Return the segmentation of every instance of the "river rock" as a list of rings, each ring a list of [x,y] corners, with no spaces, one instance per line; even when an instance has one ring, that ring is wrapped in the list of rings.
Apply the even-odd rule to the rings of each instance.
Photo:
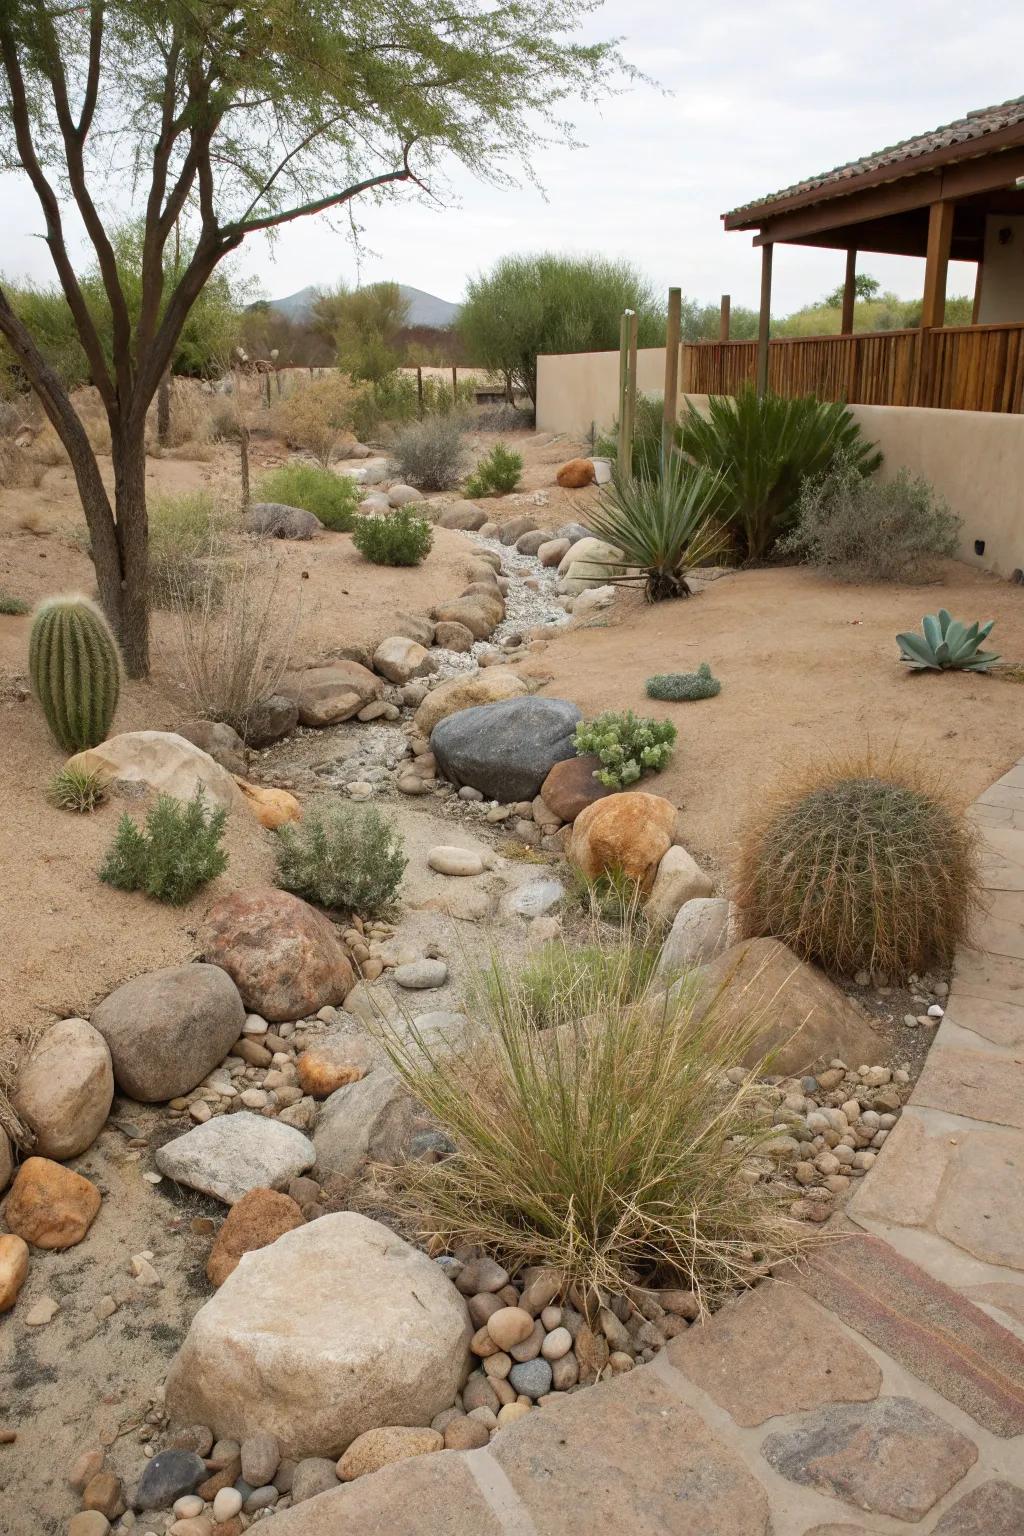
[[[250,712],[245,725],[245,738],[247,745],[254,747],[266,746],[292,733],[298,724],[298,707],[295,700],[282,694],[273,694],[259,701]]]
[[[380,642],[373,654],[374,669],[391,682],[397,684],[404,684],[412,679],[429,674],[436,669],[436,663],[424,645],[402,635],[393,635]]]
[[[16,1113],[35,1138],[34,1149],[40,1156],[60,1161],[77,1156],[91,1146],[107,1118],[115,1089],[110,1051],[104,1038],[92,1025],[77,1017],[55,1022],[40,1039],[22,1069],[11,1102]]]
[[[134,1508],[141,1511],[169,1509],[178,1498],[191,1493],[207,1477],[205,1463],[194,1451],[170,1449],[159,1452],[146,1464],[133,1500]]]
[[[245,743],[235,730],[225,723],[203,719],[186,723],[178,728],[178,734],[198,747],[234,776],[245,776],[247,766]]]
[[[288,1196],[268,1188],[253,1188],[242,1196],[231,1208],[214,1242],[206,1267],[207,1278],[215,1288],[219,1287],[235,1269],[244,1254],[269,1245],[285,1232],[303,1224],[305,1219],[298,1204]]]
[[[214,1118],[167,1142],[155,1152],[156,1167],[167,1177],[233,1205],[249,1191],[261,1187],[279,1189],[314,1165],[317,1156],[312,1142],[299,1131],[277,1119],[242,1111]],[[209,1422],[198,1418],[189,1422]]]
[[[280,685],[278,692],[295,700],[300,724],[313,727],[323,727],[349,719],[363,707],[380,696],[381,681],[372,671],[355,661],[340,659],[323,666],[313,667],[287,675]]]
[[[318,1039],[303,1051],[296,1063],[298,1082],[304,1092],[318,1099],[324,1099],[340,1088],[363,1077],[379,1063],[382,1053],[380,1047],[358,1028],[354,1026],[336,1030]]]
[[[324,1172],[349,1176],[357,1172],[364,1161],[397,1162],[408,1156],[414,1136],[429,1126],[427,1118],[389,1067],[379,1065],[359,1080],[339,1089],[324,1101],[314,1135],[317,1166]]]
[[[436,622],[457,622],[470,630],[476,640],[486,640],[505,617],[505,605],[496,587],[477,583],[473,590],[434,609],[434,615]]]
[[[355,983],[354,971],[336,928],[324,915],[293,894],[270,887],[257,887],[234,892],[213,904],[199,932],[198,942],[205,959],[226,971],[237,986],[246,1007],[271,1022],[293,1021],[314,1014],[324,1006],[341,1004]]]
[[[669,848],[661,859],[646,905],[646,913],[653,922],[667,925],[673,922],[681,907],[694,898],[710,896],[714,888],[712,880],[684,847],[677,845]]]
[[[31,1246],[51,1250],[61,1250],[75,1245],[82,1241],[100,1209],[101,1199],[99,1191],[90,1181],[59,1163],[33,1155],[20,1165],[4,1207],[4,1217],[9,1230]]]
[[[439,959],[424,958],[396,966],[392,972],[392,979],[401,987],[408,990],[427,990],[443,986],[448,978],[448,967],[446,961]]]
[[[240,807],[243,802],[231,774],[204,751],[176,732],[136,731],[112,736],[99,745],[76,754],[68,760],[67,767],[98,774],[107,781],[119,780],[142,784],[154,791],[190,802],[201,787],[207,805],[231,810]]]
[[[485,512],[468,500],[461,500],[451,504],[443,510],[439,519],[439,525],[444,528],[460,530],[477,531],[487,519]]]
[[[283,1456],[339,1456],[359,1435],[380,1425],[425,1424],[452,1403],[466,1376],[471,1328],[464,1301],[437,1265],[386,1227],[350,1210],[323,1216],[249,1255],[197,1314],[167,1376],[166,1405],[173,1422],[209,1424],[219,1436],[242,1440],[261,1430],[275,1435]]]
[[[663,944],[658,964],[659,974],[672,973],[713,960],[728,945],[729,929],[729,902],[726,898],[698,897],[686,901],[679,909]]]
[[[475,642],[473,633],[467,626],[459,622],[449,621],[441,621],[436,624],[434,631],[434,644],[439,648],[462,654],[468,653]]]
[[[192,964],[166,968],[139,976],[116,989],[93,1012],[92,1023],[106,1041],[113,1064],[113,1073],[120,1091],[141,1102],[163,1102],[192,1090],[221,1062],[241,1033],[246,1011],[232,978],[217,965]]]
[[[25,1240],[18,1234],[0,1234],[0,1315],[13,1308],[27,1275],[29,1266],[29,1249]]]
[[[435,726],[445,717],[472,707],[526,695],[529,690],[523,679],[510,669],[495,667],[467,676],[452,677],[432,690],[417,709],[415,717],[416,732],[421,736],[429,738]]]
[[[348,1482],[377,1471],[394,1462],[444,1449],[443,1435],[432,1428],[390,1426],[371,1429],[358,1436],[345,1451],[337,1465],[337,1475],[341,1481]]]
[[[611,577],[623,574],[623,551],[610,543],[589,535],[573,543],[558,565],[559,591],[571,595],[575,595],[589,588],[607,585]]]
[[[485,867],[483,858],[477,850],[453,845],[438,845],[429,851],[427,858],[429,868],[448,877],[471,877],[483,874]]]
[[[541,565],[548,568],[557,566],[572,546],[568,538],[549,538],[538,547],[536,553]]]
[[[582,756],[569,758],[554,765],[545,779],[540,791],[541,797],[551,812],[563,822],[572,823],[587,806],[616,793],[593,776],[601,766],[600,760],[594,753]]]
[[[288,540],[306,541],[323,532],[324,526],[313,513],[305,509],[272,502],[251,503],[243,520],[243,531],[259,536]]]
[[[576,755],[572,737],[582,717],[577,706],[566,701],[541,697],[511,698],[467,709],[440,721],[431,734],[431,747],[441,772],[453,784],[473,786],[487,797],[505,803],[533,799],[555,763]]]
[[[521,536],[526,533],[536,531],[537,525],[533,518],[527,515],[522,515],[512,518],[500,526],[498,536],[501,543],[509,546],[514,545]]]
[[[660,796],[638,791],[627,791],[599,800],[584,809],[575,820],[568,851],[569,858],[589,881],[608,871],[618,870],[646,891],[651,889],[660,863],[672,843],[677,815],[676,807]]]

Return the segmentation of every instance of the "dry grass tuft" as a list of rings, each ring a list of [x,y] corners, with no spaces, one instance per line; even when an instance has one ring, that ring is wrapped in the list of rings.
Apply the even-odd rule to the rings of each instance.
[[[750,1179],[748,1164],[772,1130],[752,1073],[736,1086],[724,1074],[744,1056],[760,1029],[759,1018],[729,1029],[710,1018],[694,1023],[685,988],[659,993],[629,940],[605,949],[603,963],[582,979],[574,956],[565,951],[561,967],[551,962],[540,997],[497,960],[471,1011],[478,1024],[471,1041],[453,1056],[422,1038],[412,1024],[377,1026],[398,1076],[441,1126],[455,1150],[434,1164],[414,1162],[375,1169],[376,1188],[387,1207],[422,1238],[479,1244],[514,1271],[531,1264],[553,1265],[584,1290],[593,1284],[623,1295],[651,1284],[692,1286],[703,1307],[712,1308],[737,1287],[753,1283],[807,1241],[807,1231],[785,1215],[783,1186]],[[555,1029],[537,1027],[548,1016],[564,1020]],[[560,997],[555,975],[560,968],[565,979]]]
[[[834,973],[849,976],[861,969],[901,980],[932,965],[948,966],[958,945],[966,939],[981,896],[977,832],[940,777],[917,762],[892,752],[881,760],[870,753],[812,763],[765,795],[744,840],[736,896],[748,936],[770,935]]]

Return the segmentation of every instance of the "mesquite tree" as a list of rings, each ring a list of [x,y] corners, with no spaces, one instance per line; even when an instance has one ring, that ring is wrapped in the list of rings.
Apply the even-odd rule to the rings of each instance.
[[[172,357],[183,323],[218,264],[251,234],[341,207],[362,194],[380,198],[403,183],[425,188],[447,154],[488,177],[509,180],[533,149],[552,136],[571,142],[571,128],[558,114],[564,99],[606,90],[625,67],[614,44],[574,42],[572,32],[600,0],[517,0],[512,7],[476,0],[90,0],[0,0],[0,168],[28,176],[42,211],[47,245],[110,424],[114,484],[112,498],[67,391],[0,287],[0,329],[70,456],[86,518],[101,601],[120,639],[128,671],[137,677],[148,671],[147,526],[145,495],[145,416]],[[72,202],[93,248],[112,316],[110,346],[102,343],[72,261],[65,210]],[[110,232],[127,201],[143,220],[141,290],[137,307],[129,305]],[[168,279],[165,249],[178,223],[189,260]]]

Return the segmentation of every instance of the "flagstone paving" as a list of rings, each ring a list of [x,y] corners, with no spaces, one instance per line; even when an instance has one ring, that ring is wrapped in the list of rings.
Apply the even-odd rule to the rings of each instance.
[[[1024,1536],[1024,759],[983,795],[973,810],[984,842],[984,878],[991,906],[970,947],[959,954],[946,1012],[914,1094],[872,1168],[816,1253],[675,1339],[648,1365],[548,1405],[501,1432],[487,1449],[416,1457],[300,1505],[273,1519],[274,1536],[575,1536],[955,1536]]]

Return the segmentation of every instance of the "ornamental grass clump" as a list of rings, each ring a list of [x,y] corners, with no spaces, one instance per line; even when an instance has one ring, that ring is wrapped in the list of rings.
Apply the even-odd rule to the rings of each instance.
[[[48,792],[50,801],[58,808],[81,814],[90,813],[107,799],[107,777],[99,771],[91,770],[68,764],[51,779]]]
[[[748,936],[775,936],[801,956],[845,977],[862,970],[900,980],[934,966],[949,966],[958,945],[967,939],[980,894],[977,836],[970,822],[940,784],[914,764],[891,759],[879,765],[869,756],[811,766],[795,783],[791,777],[767,798],[744,843],[736,898]]]
[[[671,757],[677,735],[676,726],[670,722],[635,716],[632,711],[621,712],[606,711],[589,722],[582,722],[575,728],[574,745],[578,756],[597,755],[603,765],[593,775],[599,782],[612,789],[624,789],[635,783],[646,773],[660,771]]]
[[[184,803],[171,796],[161,794],[148,814],[143,828],[139,828],[128,813],[123,814],[99,874],[101,880],[122,891],[143,891],[152,898],[178,907],[188,902],[204,884],[222,874],[229,860],[221,845],[227,817],[225,808],[207,808],[201,784],[190,802]]]
[[[308,807],[301,823],[284,825],[277,829],[277,883],[284,889],[325,908],[371,918],[385,917],[395,910],[397,895],[407,863],[402,837],[393,824],[375,807],[360,808],[344,803],[319,802]]]
[[[657,674],[646,680],[645,688],[648,696],[661,701],[696,701],[717,696],[721,689],[721,682],[713,677],[709,663],[702,662],[695,673],[679,673]]]
[[[806,1231],[784,1213],[784,1185],[752,1176],[752,1161],[772,1132],[753,1074],[733,1085],[725,1073],[747,1055],[762,1023],[758,1018],[736,1025],[694,1019],[685,988],[666,993],[631,985],[644,968],[627,944],[606,950],[599,987],[582,982],[569,957],[558,968],[565,978],[560,996],[544,989],[540,1015],[559,1018],[558,1028],[539,1028],[536,988],[523,984],[505,959],[492,962],[496,978],[473,1009],[476,1027],[454,1051],[405,1021],[375,1026],[397,1074],[437,1123],[454,1150],[433,1164],[416,1161],[375,1168],[376,1196],[423,1240],[477,1244],[514,1273],[526,1265],[551,1265],[578,1287],[600,1286],[622,1296],[649,1285],[692,1287],[702,1308],[712,1308],[738,1287],[752,1283],[806,1242]]]

